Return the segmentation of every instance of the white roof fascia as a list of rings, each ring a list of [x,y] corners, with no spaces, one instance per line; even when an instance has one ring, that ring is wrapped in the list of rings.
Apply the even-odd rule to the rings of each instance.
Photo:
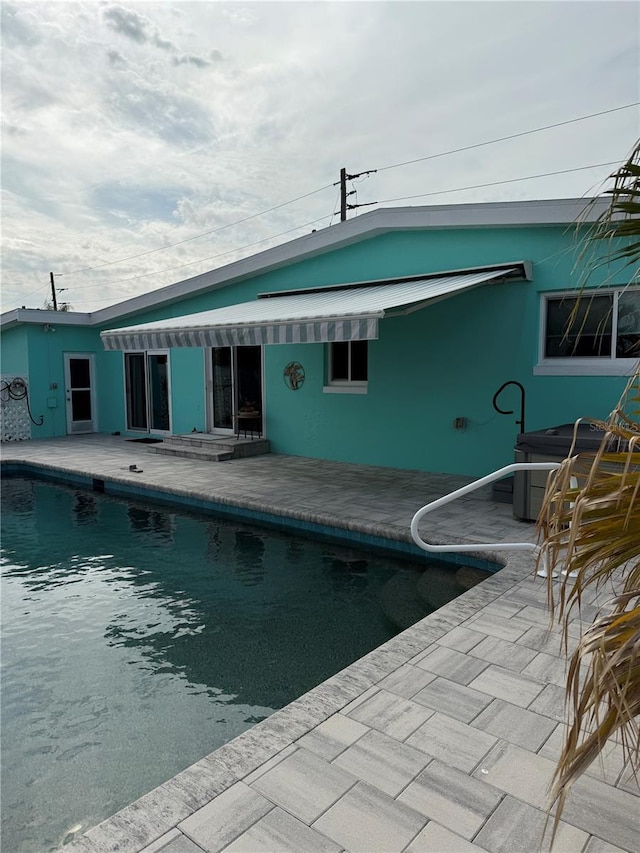
[[[46,325],[85,326],[92,325],[92,313],[58,311],[43,309],[16,308],[4,313],[0,317],[0,327],[6,329],[18,324]]]
[[[380,208],[341,223],[316,231],[224,266],[96,311],[93,315],[93,324],[100,325],[151,308],[172,303],[206,290],[213,290],[328,251],[341,248],[363,239],[370,239],[379,234],[399,230],[500,227],[529,225],[546,226],[575,224],[582,216],[585,221],[593,221],[609,205],[606,199],[597,200],[585,215],[590,198],[505,202],[420,207]]]
[[[278,268],[385,233],[407,230],[469,228],[567,225],[594,221],[609,205],[607,198],[595,199],[577,198],[464,204],[379,208],[354,218],[311,233],[207,272],[120,302],[91,313],[67,312],[51,312],[34,309],[13,309],[19,313],[13,320],[5,320],[5,314],[0,319],[2,327],[8,322],[51,322],[44,314],[53,314],[58,324],[99,326],[153,308],[173,303],[202,292],[217,289]],[[79,319],[60,321],[62,315]]]

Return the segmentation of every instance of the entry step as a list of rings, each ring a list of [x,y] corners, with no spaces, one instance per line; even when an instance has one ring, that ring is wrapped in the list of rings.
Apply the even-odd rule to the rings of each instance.
[[[182,435],[166,436],[161,443],[148,446],[150,452],[184,458],[199,459],[205,461],[227,461],[233,459],[265,454],[270,452],[270,444],[268,440],[263,438],[247,438],[232,436],[220,436],[204,433],[190,433]]]

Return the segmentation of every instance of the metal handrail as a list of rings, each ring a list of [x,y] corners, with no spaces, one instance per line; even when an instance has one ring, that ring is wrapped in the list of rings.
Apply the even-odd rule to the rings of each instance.
[[[518,471],[530,471],[541,470],[552,471],[560,468],[561,462],[542,462],[538,463],[513,463],[500,469],[427,504],[415,513],[412,520],[410,529],[413,540],[423,550],[434,553],[453,552],[476,552],[480,550],[501,551],[532,551],[536,557],[541,554],[541,548],[534,543],[526,542],[510,542],[467,544],[436,545],[425,542],[420,536],[418,530],[418,524],[425,515],[443,506],[488,484]],[[537,573],[541,576],[546,576],[546,563],[542,552],[542,570]]]
[[[520,426],[520,432],[525,433],[525,406],[526,394],[524,386],[519,382],[515,380],[510,380],[503,383],[495,393],[492,402],[494,408],[498,413],[506,415],[515,413],[515,410],[502,410],[497,404],[497,399],[504,389],[511,385],[517,386],[520,390],[521,397],[520,402],[520,420],[516,420],[515,423]]]

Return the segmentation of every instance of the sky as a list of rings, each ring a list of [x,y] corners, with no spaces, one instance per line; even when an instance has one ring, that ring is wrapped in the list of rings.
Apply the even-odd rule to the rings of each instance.
[[[388,207],[588,196],[603,191],[606,177],[624,160],[640,133],[639,106],[617,109],[640,101],[640,5],[633,0],[582,0],[402,2],[127,2],[37,2],[2,0],[2,312],[20,306],[40,308],[50,296],[49,272],[53,270],[59,300],[77,311],[92,311],[213,269],[339,221],[338,178],[342,166],[351,174],[378,169],[349,182],[350,202],[368,205],[349,212],[349,217]],[[456,153],[447,152],[606,111],[604,115]],[[571,169],[581,170],[518,182],[514,179]]]

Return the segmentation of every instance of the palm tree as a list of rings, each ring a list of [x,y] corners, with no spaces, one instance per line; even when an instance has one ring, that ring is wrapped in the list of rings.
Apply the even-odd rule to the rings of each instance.
[[[626,762],[637,772],[640,766],[640,455],[640,361],[618,405],[606,421],[594,422],[603,432],[599,450],[590,460],[570,454],[550,480],[538,522],[541,539],[541,549],[550,567],[567,572],[555,590],[550,571],[548,592],[552,618],[557,618],[567,643],[569,620],[586,596],[613,588],[613,597],[583,635],[570,659],[567,681],[567,731],[553,781],[551,799],[556,808],[554,835],[571,785],[601,753],[608,739],[615,737],[621,741]],[[590,255],[587,265],[587,278],[593,270],[611,263],[630,271],[630,286],[638,286],[640,267],[640,141],[627,160],[611,177],[613,184],[605,193],[610,203],[587,238],[581,260]]]

